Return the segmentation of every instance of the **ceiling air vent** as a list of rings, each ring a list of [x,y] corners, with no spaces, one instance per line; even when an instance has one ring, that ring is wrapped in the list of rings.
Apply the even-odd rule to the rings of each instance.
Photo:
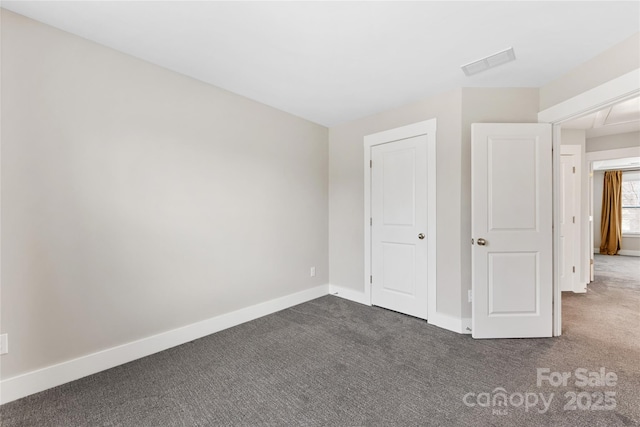
[[[466,64],[461,67],[466,76],[470,76],[482,72],[486,70],[506,63],[515,60],[515,54],[513,48],[511,47],[507,49],[473,62]]]

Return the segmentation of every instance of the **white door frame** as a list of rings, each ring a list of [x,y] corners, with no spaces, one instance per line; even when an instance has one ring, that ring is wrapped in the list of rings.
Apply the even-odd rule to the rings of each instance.
[[[427,200],[427,215],[428,279],[427,314],[436,312],[436,118],[420,122],[370,135],[364,137],[364,233],[365,258],[364,263],[365,280],[364,285],[365,294],[364,301],[371,306],[371,262],[372,258],[371,235],[371,147],[397,140],[404,139],[427,134],[427,189],[428,193]]]
[[[553,199],[554,205],[553,220],[554,224],[559,224],[560,214],[558,207],[559,183],[560,130],[561,124],[572,119],[595,112],[604,108],[635,97],[640,94],[640,68],[634,70],[547,109],[538,113],[538,122],[553,123]],[[560,336],[562,332],[561,313],[561,294],[559,280],[558,252],[559,248],[559,234],[554,226],[553,235],[554,263],[553,274],[553,291],[554,303],[553,336]]]
[[[574,253],[574,259],[570,261],[575,265],[577,277],[574,277],[574,279],[571,291],[575,293],[582,293],[586,292],[586,284],[581,279],[584,270],[583,266],[585,261],[582,257],[583,253],[582,219],[582,184],[583,180],[582,167],[582,157],[581,146],[575,145],[561,145],[561,155],[571,155],[576,159],[575,164],[575,177],[573,189],[574,195],[574,205],[572,208],[575,215],[575,231],[573,234],[573,241],[569,243],[577,249]]]

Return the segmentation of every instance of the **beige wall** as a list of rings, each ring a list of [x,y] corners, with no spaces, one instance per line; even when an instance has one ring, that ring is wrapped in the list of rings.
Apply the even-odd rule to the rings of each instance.
[[[640,32],[636,34],[572,70],[566,74],[540,88],[540,107],[541,111],[584,92],[597,86],[636,69],[640,68]]]
[[[461,216],[460,197],[461,168],[460,145],[461,90],[455,90],[396,109],[331,128],[329,132],[329,216],[330,220],[329,235],[330,284],[364,293],[364,154],[363,137],[370,134],[433,118],[437,118],[437,234],[437,284],[438,312],[455,317],[460,317],[460,220]]]
[[[461,197],[462,220],[461,225],[461,274],[462,318],[471,318],[471,305],[468,301],[467,291],[471,289],[471,253],[472,247],[470,243],[471,236],[471,123],[536,123],[537,119],[539,94],[537,88],[463,88],[462,93],[462,113],[461,124],[462,128]]]
[[[591,152],[609,150],[625,148],[638,147],[640,146],[640,132],[630,132],[621,134],[597,137],[595,138],[588,138],[586,141],[586,151]]]
[[[561,128],[561,145],[577,145],[581,146],[583,152],[585,151],[586,139],[586,134],[585,130],[577,129],[567,129]]]
[[[1,357],[3,379],[302,290],[328,283],[328,130],[323,127],[2,10],[2,277],[2,333],[10,334],[10,353]],[[317,277],[309,278],[309,267],[317,267]]]

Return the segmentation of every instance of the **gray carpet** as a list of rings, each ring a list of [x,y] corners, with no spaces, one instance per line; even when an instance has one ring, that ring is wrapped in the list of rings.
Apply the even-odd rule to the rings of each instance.
[[[550,425],[594,426],[637,425],[640,421],[640,258],[618,257],[598,257],[599,274],[586,295],[564,294],[564,336],[554,339],[476,340],[434,327],[420,320],[378,308],[370,308],[329,295],[210,336],[5,405],[0,408],[1,426],[421,426]],[[603,387],[575,386],[573,377],[565,387],[536,386],[537,367],[570,372],[582,367],[595,371],[602,367],[617,374],[617,386]],[[469,407],[462,402],[466,393],[491,392],[500,386],[509,393],[543,393],[546,399],[554,392],[549,411],[541,414],[542,402],[526,411],[523,406]],[[615,391],[615,410],[564,410],[566,392],[595,392],[599,390]],[[581,408],[590,407],[584,396]]]

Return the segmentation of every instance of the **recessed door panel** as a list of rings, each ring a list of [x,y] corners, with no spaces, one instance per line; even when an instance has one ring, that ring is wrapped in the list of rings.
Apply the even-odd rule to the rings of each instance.
[[[411,296],[415,294],[415,245],[385,242],[382,243],[383,265],[382,286],[385,290],[399,293]]]
[[[414,146],[406,149],[395,151],[385,152],[381,154],[381,161],[383,188],[383,225],[413,226],[415,214],[415,183],[416,151]]]
[[[488,272],[489,316],[512,315],[526,315],[537,314],[539,310],[538,301],[539,287],[537,253],[491,253],[488,257]]]
[[[535,230],[536,226],[538,189],[536,176],[537,168],[536,164],[538,144],[537,138],[511,138],[489,137],[488,142],[488,150],[489,162],[488,166],[489,230]]]

